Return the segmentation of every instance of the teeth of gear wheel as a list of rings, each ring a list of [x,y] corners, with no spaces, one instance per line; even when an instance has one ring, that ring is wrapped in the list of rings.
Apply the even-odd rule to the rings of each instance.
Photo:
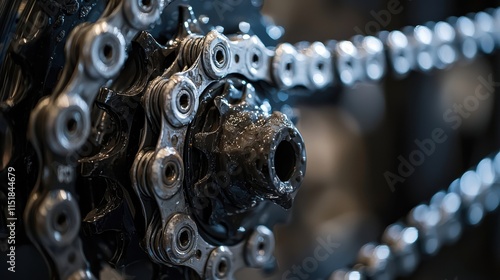
[[[256,267],[273,266],[274,235],[269,229],[277,222],[285,222],[287,213],[281,209],[291,207],[291,201],[302,178],[289,186],[271,181],[279,176],[303,176],[304,169],[291,170],[296,166],[288,166],[278,172],[270,169],[273,160],[281,155],[271,155],[281,142],[292,143],[284,150],[297,160],[297,166],[305,166],[302,141],[292,122],[279,112],[271,114],[274,101],[266,99],[274,90],[254,84],[260,92],[253,92],[253,105],[240,106],[242,110],[259,112],[258,122],[271,117],[267,133],[275,133],[277,138],[269,144],[268,151],[258,158],[270,168],[265,175],[260,165],[250,162],[247,168],[262,178],[261,186],[241,197],[249,200],[239,207],[238,197],[219,197],[210,207],[220,207],[215,213],[231,209],[239,216],[240,222],[234,221],[228,229],[237,234],[222,239],[219,232],[208,228],[226,228],[227,218],[210,221],[194,215],[195,207],[186,200],[187,213],[177,214],[151,202],[154,190],[135,191],[133,177],[141,172],[140,181],[151,181],[156,175],[142,173],[151,163],[147,159],[155,145],[146,145],[149,136],[154,138],[174,130],[161,126],[163,110],[144,96],[159,77],[168,79],[176,73],[181,73],[193,65],[200,54],[200,47],[212,29],[225,30],[225,34],[236,34],[242,31],[234,16],[219,17],[216,10],[208,9],[205,1],[189,1],[193,8],[178,5],[180,1],[151,1],[151,5],[165,5],[159,24],[146,31],[139,31],[130,42],[125,42],[127,57],[117,76],[101,84],[87,109],[90,113],[89,133],[84,143],[63,158],[55,157],[56,161],[73,162],[74,166],[55,165],[57,176],[49,179],[74,184],[73,191],[54,193],[54,203],[66,203],[64,197],[71,197],[78,215],[71,217],[64,214],[65,226],[72,225],[79,245],[57,257],[58,249],[39,247],[51,267],[51,275],[62,278],[101,278],[105,275],[127,275],[137,263],[147,264],[139,274],[155,274],[155,277],[225,279],[232,279],[234,271],[245,265]],[[37,103],[51,102],[53,93],[65,90],[65,83],[71,83],[72,69],[76,63],[76,50],[83,46],[84,52],[89,41],[82,37],[90,25],[104,18],[112,18],[119,7],[129,7],[131,1],[86,1],[68,0],[63,3],[48,0],[39,2],[14,0],[11,9],[7,10],[6,27],[1,36],[5,43],[0,50],[1,72],[6,81],[1,90],[2,103],[0,118],[3,140],[2,171],[8,166],[14,166],[21,176],[18,183],[30,187],[25,190],[28,195],[36,184],[38,169],[54,168],[50,164],[39,162],[39,155],[46,153],[45,148],[63,151],[67,146],[45,146],[51,142],[32,145],[24,134],[29,128],[29,113]],[[260,21],[260,5],[242,2],[237,11],[249,16],[254,33],[268,46],[274,46],[277,42],[267,34],[265,21]],[[166,169],[161,180],[174,180],[170,176],[182,176],[182,169],[192,170],[197,162],[183,163],[178,165],[166,163]],[[110,63],[117,54],[115,44],[105,44],[99,58]],[[74,112],[64,131],[70,136],[81,122],[80,113]],[[243,83],[253,89],[252,82],[233,78],[224,82],[210,78],[207,84]],[[273,220],[256,222],[256,218],[265,212],[275,212]],[[74,271],[63,272],[61,263],[69,261],[77,264]],[[194,186],[185,182],[177,193],[190,193]],[[208,24],[194,17],[193,9],[206,18],[212,18]],[[89,75],[114,76],[110,72],[102,71],[98,68]],[[184,145],[185,139],[180,136],[170,139],[174,145]],[[36,227],[31,227],[30,237],[40,242]],[[225,167],[213,166],[211,170],[216,176],[218,168],[225,171],[233,162]],[[243,179],[251,175],[246,168],[238,175]],[[134,27],[139,23],[125,15],[125,20]],[[38,132],[41,128],[35,125],[34,135],[45,135],[45,131]],[[138,12],[147,12],[149,8],[143,2]],[[185,99],[181,94],[177,103],[183,108]],[[188,258],[195,260],[193,265],[183,264]],[[233,186],[240,192],[245,189],[237,183]],[[160,251],[150,250],[151,246],[163,247]],[[184,257],[182,250],[193,252]],[[27,218],[34,217],[36,213],[27,213]],[[268,188],[267,184],[276,185],[277,189]],[[35,120],[46,116],[43,111]],[[141,166],[134,166],[136,160],[140,161]],[[81,218],[81,228],[75,225]],[[60,228],[63,237],[67,229]],[[202,94],[214,98],[213,93]],[[173,236],[167,235],[174,229]]]
[[[2,206],[0,235],[7,231],[4,221],[16,219],[18,239],[37,249],[50,267],[50,275],[41,278],[86,279],[137,276],[158,279],[232,279],[236,270],[247,266],[271,271],[275,265],[273,225],[285,221],[294,198],[305,175],[306,157],[304,143],[292,117],[278,111],[284,105],[277,96],[284,90],[314,91],[329,86],[352,86],[359,82],[378,82],[390,73],[403,78],[411,71],[427,72],[433,69],[444,69],[461,60],[470,61],[480,53],[489,54],[498,48],[498,33],[487,24],[499,25],[500,13],[498,9],[427,26],[409,27],[402,31],[381,32],[378,36],[357,36],[350,41],[304,42],[294,45],[277,42],[282,32],[260,13],[262,1],[142,0],[12,0],[0,2],[0,20],[4,26],[0,33],[0,75],[4,78],[0,88],[0,176],[12,178],[15,171],[16,208]],[[372,263],[381,263],[376,253],[391,246],[406,246],[418,260],[417,242],[427,242],[436,230],[415,214],[435,211],[451,199],[465,201],[441,226],[468,224],[460,213],[479,209],[490,213],[498,207],[498,191],[491,182],[473,197],[461,189],[460,181],[455,181],[448,191],[436,194],[429,205],[419,205],[409,216],[409,225],[399,224],[391,225],[381,244],[368,244],[361,251],[360,265],[336,272],[332,277],[392,275],[408,273],[415,267],[399,267],[394,272]],[[492,169],[499,155],[482,161],[477,170],[465,173],[461,180],[478,179],[479,173]],[[455,54],[451,60],[436,55],[444,48]],[[417,237],[402,245],[401,236],[408,232]],[[2,187],[0,199],[7,200],[11,191]]]

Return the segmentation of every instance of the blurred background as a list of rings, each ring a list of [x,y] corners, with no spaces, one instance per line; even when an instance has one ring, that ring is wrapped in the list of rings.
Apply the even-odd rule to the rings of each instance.
[[[428,202],[433,194],[448,187],[451,182],[486,156],[500,148],[500,101],[495,94],[480,103],[479,107],[456,129],[443,119],[444,112],[473,94],[479,83],[478,78],[493,75],[495,81],[500,81],[499,56],[487,56],[457,65],[445,71],[433,71],[427,74],[413,73],[402,81],[388,76],[382,84],[362,84],[350,89],[334,89],[316,94],[314,98],[296,98],[299,118],[299,128],[305,139],[308,156],[307,178],[297,196],[290,225],[277,228],[277,259],[279,270],[266,277],[270,279],[325,279],[336,269],[355,264],[359,248],[368,241],[379,241],[385,227],[404,218],[411,209],[420,203]],[[272,17],[277,25],[285,27],[284,41],[294,43],[304,40],[313,41],[342,40],[349,39],[358,34],[373,35],[377,31],[400,29],[408,25],[424,24],[429,21],[444,20],[451,16],[459,16],[497,6],[499,1],[403,0],[376,1],[372,0],[269,0],[264,2],[264,13]],[[500,279],[500,214],[489,215],[478,227],[466,228],[459,242],[451,247],[445,246],[436,256],[423,259],[416,272],[406,279]],[[400,156],[407,159],[410,153],[418,148],[414,140],[430,139],[435,128],[443,129],[448,137],[444,143],[436,145],[435,151],[422,162],[408,178],[391,188],[383,174],[388,171],[397,174]],[[283,277],[283,273],[313,254],[313,249],[318,246],[317,238],[333,237],[339,246],[314,272],[298,278]],[[380,21],[375,15],[380,11],[387,10],[390,5],[397,5],[400,12],[391,14],[390,20]],[[254,279],[264,277],[250,269],[240,272],[241,279]],[[378,22],[378,30],[371,23]]]

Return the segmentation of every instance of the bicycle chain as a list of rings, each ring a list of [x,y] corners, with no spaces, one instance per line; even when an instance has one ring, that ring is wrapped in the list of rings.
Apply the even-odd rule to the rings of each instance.
[[[61,78],[52,95],[40,101],[30,116],[29,137],[37,153],[41,164],[38,181],[32,192],[25,211],[25,221],[28,234],[36,246],[40,248],[57,272],[57,276],[62,279],[95,279],[88,268],[81,246],[81,241],[78,235],[81,221],[78,205],[73,194],[76,176],[75,168],[78,160],[77,150],[84,144],[90,133],[90,109],[99,90],[107,81],[117,76],[126,59],[126,48],[139,31],[151,27],[158,19],[165,5],[165,0],[152,0],[147,2],[139,1],[110,1],[101,18],[96,23],[79,25],[71,33],[65,46],[66,62]]]
[[[500,203],[500,152],[480,161],[476,168],[466,172],[458,179],[452,182],[447,191],[440,191],[433,195],[428,204],[420,204],[413,208],[406,218],[406,222],[403,220],[388,226],[383,233],[381,245],[375,242],[364,245],[360,250],[358,256],[358,263],[351,269],[340,269],[331,274],[330,280],[363,279],[394,279],[401,276],[408,276],[416,269],[422,256],[435,256],[443,245],[451,245],[459,239],[463,230],[467,226],[478,226],[486,214],[496,211]]]
[[[167,191],[160,186],[159,170],[140,172],[150,162],[175,159],[173,169],[182,165],[182,147],[174,140],[185,137],[185,128],[196,112],[200,95],[210,84],[230,74],[239,74],[252,81],[269,83],[282,91],[300,86],[312,91],[333,85],[351,86],[358,82],[380,81],[388,72],[388,64],[396,75],[403,77],[413,70],[426,72],[434,68],[443,69],[461,60],[474,59],[479,51],[489,55],[500,43],[500,9],[477,13],[474,17],[453,18],[448,21],[391,32],[382,32],[377,36],[359,36],[350,41],[320,43],[280,44],[274,49],[265,47],[257,36],[242,34],[227,37],[214,30],[204,36],[187,32],[173,47],[179,47],[179,59],[160,77],[151,82],[143,98],[148,119],[162,134],[155,151],[140,151],[133,168],[134,188],[139,196],[154,196],[161,211],[159,216],[148,214],[149,251],[156,262],[183,264],[191,267],[201,275],[220,279],[231,277],[231,273],[219,276],[215,268],[221,260],[233,260],[232,270],[244,265],[241,260],[246,259],[248,264],[261,265],[269,256],[267,250],[264,258],[235,257],[251,250],[244,250],[244,245],[215,247],[200,239],[185,249],[171,233],[186,228],[192,234],[196,232],[196,224],[180,210],[185,206],[164,207],[165,200],[182,194],[178,190],[182,182],[182,174],[178,174]],[[42,165],[37,185],[33,191],[26,212],[26,224],[31,238],[54,263],[60,278],[89,279],[93,277],[88,270],[78,235],[80,216],[74,195],[75,167],[78,157],[77,152],[89,135],[90,123],[90,108],[100,88],[118,75],[126,59],[126,48],[138,33],[154,24],[166,4],[163,0],[144,2],[139,0],[110,1],[108,8],[97,23],[79,25],[72,32],[67,42],[65,51],[67,60],[63,74],[53,94],[39,103],[31,115],[29,135]],[[264,238],[272,250],[273,235],[266,227],[259,227],[246,245],[258,248],[254,241]],[[159,251],[160,235],[165,235],[167,241]],[[186,97],[188,101],[186,106],[181,100]],[[206,268],[202,266],[209,256]]]

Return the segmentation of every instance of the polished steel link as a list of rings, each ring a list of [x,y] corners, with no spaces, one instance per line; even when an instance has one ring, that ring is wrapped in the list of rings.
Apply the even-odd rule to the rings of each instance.
[[[439,221],[437,226],[438,228],[438,239],[441,244],[451,244],[457,241],[461,235],[463,227],[460,221],[460,213],[462,200],[458,194],[452,192],[448,193],[442,191],[435,194],[431,199],[430,204],[433,209],[439,209],[441,219]]]
[[[428,255],[435,255],[442,245],[441,241],[439,238],[437,225],[441,219],[441,215],[439,211],[434,205],[420,204],[410,211],[407,219],[409,225],[416,227],[419,231],[420,244],[421,246],[420,250],[423,254]]]
[[[486,12],[479,12],[473,16],[472,20],[474,21],[477,34],[476,36],[480,48],[483,53],[487,54],[491,54],[495,49],[495,30],[494,19],[492,15]]]
[[[454,192],[460,195],[465,211],[465,220],[467,224],[471,225],[475,225],[479,224],[482,220],[485,214],[484,205],[481,200],[481,180],[476,172],[470,170],[463,174],[457,183],[451,185],[450,191]]]
[[[373,36],[359,36],[352,39],[359,52],[363,70],[363,81],[376,82],[381,80],[385,76],[386,70],[386,58],[382,41],[378,38]]]
[[[478,46],[477,37],[476,27],[473,21],[467,17],[463,16],[456,18],[452,18],[449,20],[454,26],[456,30],[457,34],[458,41],[462,56],[466,59],[470,60],[476,57],[479,50]]]
[[[401,78],[406,77],[415,67],[415,56],[412,48],[409,43],[408,38],[405,34],[398,30],[389,32],[385,31],[380,33],[379,36],[384,43],[387,50],[389,65],[391,66],[393,73],[396,77]]]
[[[292,45],[285,43],[278,46],[275,51],[275,55],[272,63],[274,80],[279,88],[284,90],[298,86],[302,86],[310,90],[316,90],[321,89],[332,83],[332,62],[331,55],[323,44],[319,42],[315,42],[301,49],[297,49]]]
[[[369,279],[380,280],[389,280],[395,278],[395,269],[394,258],[390,249],[389,246],[382,244],[368,243],[361,248],[359,252],[358,259],[358,263],[354,268],[363,272]]]
[[[499,207],[500,201],[500,189],[496,186],[499,175],[495,169],[494,160],[488,158],[481,161],[477,166],[476,171],[481,181],[481,191],[480,198],[484,207],[486,212],[490,212],[494,211]]]
[[[448,67],[457,61],[459,57],[459,55],[455,41],[456,41],[456,32],[452,25],[447,22],[438,22],[431,26],[434,36],[434,42],[436,50],[435,54],[436,56],[436,68],[440,69],[444,69]]]
[[[341,41],[336,44],[334,56],[336,60],[336,73],[338,73],[340,81],[347,86],[352,86],[358,82],[362,81],[364,76],[363,71],[364,71],[358,49],[354,45],[351,41]]]
[[[420,26],[405,28],[405,32],[410,39],[410,43],[413,47],[414,53],[416,60],[417,69],[423,72],[426,72],[432,69],[436,63],[436,50],[433,45],[434,39],[434,34],[428,27],[420,25]]]
[[[394,262],[396,267],[394,272],[398,275],[406,276],[412,273],[416,268],[419,262],[419,256],[417,240],[418,240],[418,230],[414,227],[406,227],[401,223],[396,223],[387,227],[382,237],[382,241],[389,246],[395,259]]]

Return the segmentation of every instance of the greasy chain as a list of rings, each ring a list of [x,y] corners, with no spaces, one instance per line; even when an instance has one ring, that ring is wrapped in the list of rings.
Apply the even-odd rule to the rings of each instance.
[[[66,62],[63,73],[53,94],[39,103],[31,114],[30,119],[29,137],[38,154],[42,166],[37,183],[30,197],[25,213],[27,231],[30,237],[52,263],[55,268],[54,274],[61,279],[95,279],[88,267],[82,248],[79,232],[81,220],[78,205],[74,193],[78,155],[77,151],[84,144],[90,133],[90,109],[99,90],[105,83],[118,75],[126,59],[126,48],[140,31],[149,28],[158,20],[165,5],[164,0],[152,0],[146,7],[139,1],[110,1],[103,15],[95,23],[78,25],[71,33],[65,46]]]
[[[267,48],[256,36],[237,34],[227,37],[214,29],[204,36],[195,30],[188,30],[165,48],[178,50],[176,62],[148,84],[143,97],[148,129],[158,140],[151,143],[142,143],[131,171],[134,190],[140,198],[154,198],[159,212],[149,213],[142,207],[147,219],[146,247],[155,263],[174,264],[192,267],[201,277],[213,279],[232,279],[234,271],[244,266],[260,267],[271,259],[274,246],[274,236],[268,228],[260,225],[247,241],[231,246],[213,246],[198,236],[196,225],[191,218],[181,186],[183,178],[182,165],[183,146],[179,140],[185,138],[187,126],[196,114],[201,93],[211,84],[230,74],[239,74],[251,81],[263,81],[280,90],[303,87],[311,91],[320,90],[332,85],[351,86],[359,82],[379,82],[390,70],[396,77],[403,77],[412,71],[429,71],[433,69],[443,69],[459,61],[474,59],[480,52],[489,54],[500,46],[500,9],[477,13],[470,17],[461,17],[398,31],[382,32],[377,36],[357,36],[351,41],[338,41],[291,44],[283,43],[274,48]],[[109,1],[107,9],[97,22],[79,25],[71,33],[65,47],[66,64],[59,82],[52,95],[42,100],[31,114],[29,134],[42,165],[37,184],[32,193],[25,214],[27,231],[33,241],[53,264],[57,277],[65,279],[93,279],[83,252],[79,232],[81,218],[74,193],[78,152],[90,134],[90,112],[99,90],[118,76],[125,62],[130,43],[142,31],[151,28],[158,20],[165,6],[172,1],[152,0],[146,3],[138,0]],[[428,254],[435,252],[437,245],[452,239],[442,227],[461,225],[459,211],[493,211],[498,203],[485,194],[495,194],[491,177],[495,173],[492,161],[484,160],[476,173],[466,173],[458,185],[446,193],[437,193],[431,205],[418,207],[412,212],[410,222],[414,227],[395,225],[389,228],[385,236],[393,254],[386,245],[368,245],[362,250],[361,259],[370,263],[351,271],[336,272],[335,277],[366,274],[371,276],[383,273],[392,273],[388,266],[394,265],[396,273],[405,274],[407,261],[399,265],[390,260],[398,260],[414,252],[417,240],[432,239]],[[165,163],[177,171],[176,177],[167,183],[168,188],[162,188],[161,168]],[[447,218],[430,225],[426,215],[436,216],[436,212]],[[369,262],[381,250],[388,253],[385,261]],[[191,237],[189,244],[181,244],[177,236],[180,232]],[[472,181],[478,187],[473,191],[459,184]],[[228,273],[221,274],[217,269],[222,262],[228,269]],[[197,20],[191,16],[183,19],[195,27]],[[263,241],[266,249],[263,255],[258,253],[260,246]],[[180,103],[181,98],[187,98],[188,103]]]

